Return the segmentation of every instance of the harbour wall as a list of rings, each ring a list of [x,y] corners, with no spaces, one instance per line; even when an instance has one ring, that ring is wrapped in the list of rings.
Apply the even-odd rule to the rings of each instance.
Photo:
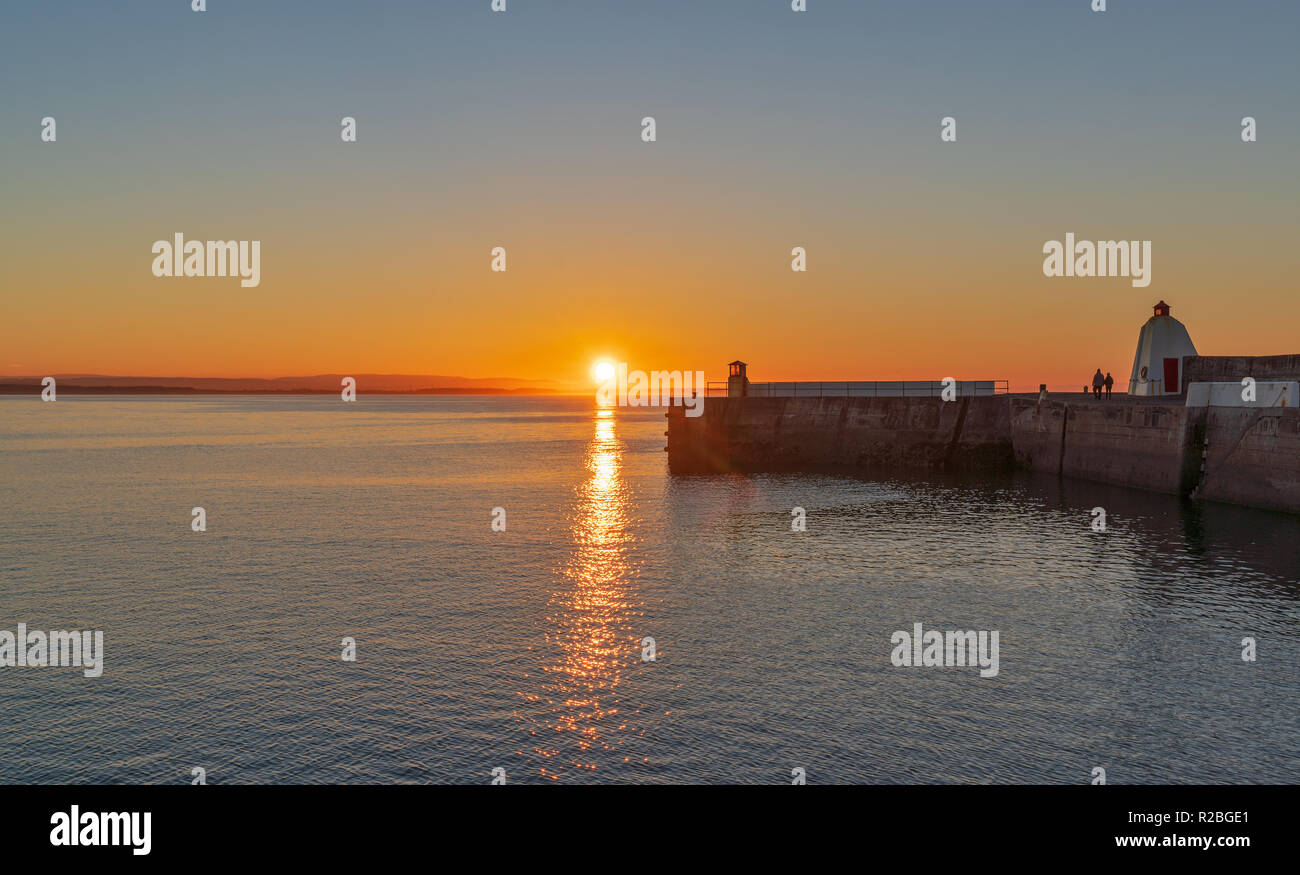
[[[968,397],[949,402],[929,397],[826,397],[711,397],[704,400],[704,415],[691,418],[679,407],[669,408],[668,461],[673,473],[706,473],[781,470],[875,469],[882,468],[935,469],[1011,468],[1012,450],[1006,396]]]
[[[1199,409],[1205,421],[1202,461],[1193,493],[1194,497],[1300,513],[1300,408],[1211,407]]]
[[[1199,444],[1191,454],[1188,447],[1196,441],[1195,429],[1190,427],[1192,409],[1167,402],[1091,402],[1048,400],[1042,403],[1030,398],[1010,398],[1012,440],[1018,468],[1174,494],[1188,494],[1194,485],[1193,454],[1199,463]]]
[[[1201,499],[1300,513],[1300,411],[1295,408],[1187,408],[1180,399],[1144,400],[1118,396],[1109,401],[1078,397],[1039,400],[1036,395],[1004,395],[945,402],[937,398],[815,397],[708,397],[700,417],[687,417],[679,406],[668,410],[668,467],[674,474],[801,470],[875,471],[892,469],[1000,470],[1023,469]]]

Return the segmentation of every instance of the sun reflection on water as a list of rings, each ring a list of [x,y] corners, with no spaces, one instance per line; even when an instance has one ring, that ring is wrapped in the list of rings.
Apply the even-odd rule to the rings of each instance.
[[[535,753],[552,762],[540,770],[542,775],[556,780],[566,768],[593,770],[616,750],[629,725],[621,714],[618,690],[624,669],[639,656],[638,642],[630,625],[635,609],[629,584],[637,569],[632,560],[628,486],[623,477],[623,446],[617,434],[615,411],[608,409],[595,410],[594,432],[585,453],[586,479],[576,488],[575,505],[570,517],[571,550],[559,569],[560,585],[552,595],[548,609],[546,641],[555,657],[544,669],[547,678],[540,699],[546,707],[545,727],[534,733]]]

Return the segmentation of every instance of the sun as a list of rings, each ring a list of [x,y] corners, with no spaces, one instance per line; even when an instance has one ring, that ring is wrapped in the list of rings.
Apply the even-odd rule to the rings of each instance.
[[[615,365],[611,362],[602,360],[594,363],[592,367],[592,373],[596,381],[602,383],[607,382],[615,377]]]

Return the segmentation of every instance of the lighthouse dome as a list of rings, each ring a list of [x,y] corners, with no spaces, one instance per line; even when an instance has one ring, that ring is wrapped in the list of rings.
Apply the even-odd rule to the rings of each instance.
[[[1175,395],[1180,392],[1185,357],[1198,355],[1186,327],[1170,315],[1170,306],[1161,300],[1154,308],[1154,315],[1141,327],[1129,387],[1129,394],[1143,396]]]

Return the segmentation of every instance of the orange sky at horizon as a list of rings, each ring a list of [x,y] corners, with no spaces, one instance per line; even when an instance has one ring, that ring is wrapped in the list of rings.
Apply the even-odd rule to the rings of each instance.
[[[776,178],[767,167],[729,166],[703,182],[699,171],[680,174],[695,152],[679,144],[638,160],[612,148],[605,163],[548,156],[547,174],[526,170],[398,187],[381,155],[324,153],[296,175],[240,174],[227,164],[177,189],[175,175],[148,182],[98,171],[103,160],[58,145],[16,189],[24,221],[0,240],[8,287],[0,333],[0,368],[5,375],[88,373],[130,376],[274,377],[332,373],[397,373],[546,380],[572,392],[589,390],[591,362],[605,357],[641,370],[705,370],[708,380],[725,380],[727,361],[745,359],[752,380],[1006,379],[1018,391],[1080,388],[1100,366],[1126,387],[1139,329],[1158,299],[1167,300],[1203,354],[1298,353],[1292,327],[1300,321],[1290,207],[1282,197],[1262,201],[1224,186],[1266,186],[1266,170],[1234,156],[1220,180],[1191,167],[1168,168],[1141,192],[1102,165],[1061,180],[1055,162],[1018,160],[987,145],[931,158],[928,175],[897,177],[880,168],[843,178],[831,164]],[[1141,289],[1126,278],[1046,277],[1042,245],[1069,232],[1079,240],[1152,239],[1152,282]],[[154,277],[151,244],[179,232],[188,240],[260,240],[260,286],[245,289],[235,277]],[[808,272],[790,270],[794,246],[806,248]],[[495,246],[507,247],[507,271],[490,270]],[[40,188],[43,177],[63,186],[54,201]],[[1158,167],[1159,155],[1141,153],[1135,162]],[[115,162],[133,160],[125,143]]]
[[[1283,293],[1286,278],[1253,268],[1247,276],[1227,258],[1177,258],[1156,240],[1152,286],[1134,289],[1125,278],[1047,278],[1041,272],[1040,242],[1026,237],[1014,271],[969,243],[939,259],[902,239],[877,245],[891,252],[850,252],[829,241],[808,244],[809,272],[791,272],[788,251],[776,240],[721,240],[714,249],[678,247],[676,261],[638,272],[636,255],[659,247],[654,238],[569,262],[567,246],[512,245],[506,273],[489,272],[489,246],[462,241],[454,249],[481,253],[444,264],[435,289],[421,288],[431,278],[409,254],[388,264],[370,283],[386,286],[382,296],[352,290],[365,285],[342,259],[295,271],[293,287],[281,279],[283,254],[264,241],[261,287],[243,290],[234,278],[153,278],[138,251],[115,267],[123,278],[118,295],[88,296],[86,289],[101,287],[107,254],[41,283],[44,292],[16,300],[9,308],[0,367],[7,376],[71,373],[147,376],[264,378],[329,373],[401,373],[545,380],[566,391],[587,392],[592,362],[606,358],[642,370],[704,370],[709,380],[725,380],[727,361],[747,360],[752,380],[1007,379],[1013,391],[1080,388],[1099,366],[1125,387],[1139,329],[1160,297],[1168,301],[1202,354],[1277,354],[1298,352],[1290,327],[1300,315],[1300,306]],[[886,264],[856,289],[842,284],[858,264]],[[474,288],[474,295],[447,296],[442,287]],[[966,257],[979,268],[953,270]],[[1241,291],[1229,298],[1216,291],[1235,286]]]

